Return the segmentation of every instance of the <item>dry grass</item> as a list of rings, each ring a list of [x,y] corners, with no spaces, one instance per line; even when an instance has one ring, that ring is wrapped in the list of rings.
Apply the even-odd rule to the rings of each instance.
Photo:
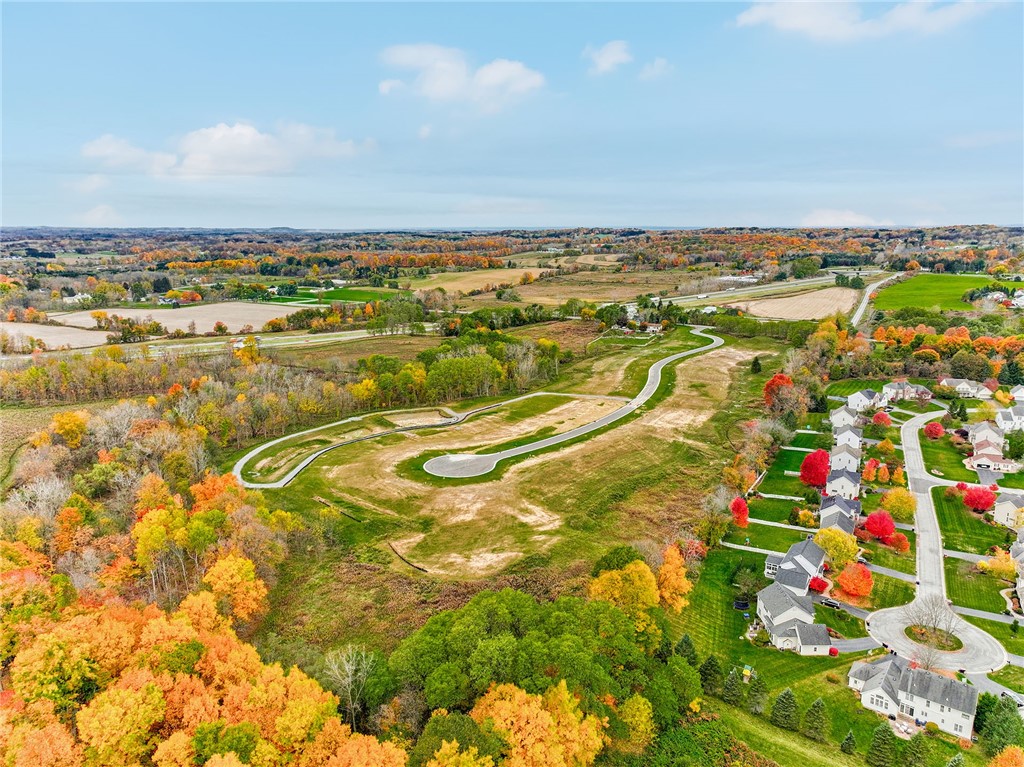
[[[586,322],[578,321],[559,321],[527,326],[511,331],[511,335],[522,338],[529,338],[535,340],[542,338],[552,341],[558,344],[561,350],[569,350],[575,355],[580,355],[584,353],[588,343],[599,336],[598,323],[594,322]]]
[[[800,320],[819,319],[839,312],[847,314],[854,306],[858,297],[858,291],[849,288],[832,287],[824,289],[806,292],[784,297],[760,299],[728,303],[727,305],[755,316],[789,320]]]
[[[102,331],[88,330],[76,327],[66,327],[62,326],[0,321],[0,330],[12,336],[19,336],[32,337],[43,341],[49,349],[70,348],[82,348],[102,345],[106,343],[107,333]]]
[[[301,308],[282,304],[235,302],[226,302],[204,305],[184,306],[177,309],[129,308],[109,309],[108,313],[135,319],[154,318],[169,330],[187,330],[193,320],[199,333],[210,332],[217,321],[225,322],[231,333],[238,333],[245,325],[251,325],[258,330],[269,320],[284,316]],[[95,322],[90,315],[90,311],[78,311],[52,317],[65,324],[83,328],[95,328]]]
[[[676,293],[680,285],[696,277],[693,273],[680,270],[671,270],[643,272],[614,272],[601,270],[597,272],[581,272],[538,281],[532,284],[515,288],[525,304],[534,303],[551,306],[560,304],[571,298],[597,302],[625,302],[634,300],[640,294],[653,293],[657,295],[662,291],[672,294]],[[485,296],[466,297],[462,302],[472,309],[483,305],[499,305],[492,293]]]
[[[495,286],[499,284],[510,283],[517,286],[523,274],[531,273],[535,276],[542,270],[534,266],[527,268],[513,268],[491,269],[463,272],[438,273],[412,280],[410,287],[417,290],[422,289],[443,288],[450,293],[457,291],[466,292],[471,290],[482,289],[488,285]]]
[[[422,336],[390,335],[338,341],[320,344],[316,342],[317,336],[310,336],[311,346],[283,348],[268,347],[265,354],[280,364],[304,367],[321,367],[335,363],[350,364],[375,354],[380,354],[399,358],[404,361],[412,361],[419,352],[438,346],[441,341],[437,336],[426,335]]]

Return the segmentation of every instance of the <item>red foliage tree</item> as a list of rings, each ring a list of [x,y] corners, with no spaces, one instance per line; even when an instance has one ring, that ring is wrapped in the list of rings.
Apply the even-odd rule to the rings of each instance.
[[[838,582],[843,591],[852,596],[866,596],[870,594],[873,587],[873,578],[867,567],[859,563],[851,563],[845,567],[838,577]]]
[[[820,487],[826,484],[830,466],[830,460],[829,453],[822,449],[810,453],[803,459],[800,469],[800,481],[806,485],[816,487]]]
[[[891,515],[887,511],[879,510],[869,514],[865,523],[865,528],[876,538],[881,539],[885,539],[894,534],[895,530],[895,524]]]
[[[793,382],[790,377],[782,373],[777,373],[770,379],[766,383],[763,390],[764,400],[767,406],[772,406],[776,394],[780,388],[788,386],[793,386]]]
[[[906,535],[898,531],[887,539],[886,544],[892,548],[898,553],[902,554],[908,552],[910,548],[909,541]]]
[[[809,582],[809,589],[817,593],[823,593],[828,585],[827,581],[819,577],[814,577]]]
[[[923,430],[926,437],[933,440],[940,438],[945,432],[945,430],[941,423],[937,421],[927,423]]]
[[[730,504],[730,509],[734,522],[738,527],[743,528],[748,527],[749,513],[749,508],[747,502],[741,497],[737,496]]]
[[[886,427],[890,427],[892,423],[891,417],[885,411],[880,411],[875,413],[872,419],[872,423]]]
[[[988,510],[994,505],[996,498],[996,494],[987,488],[979,487],[972,487],[966,491],[963,497],[963,503],[969,508],[977,512],[982,512]]]

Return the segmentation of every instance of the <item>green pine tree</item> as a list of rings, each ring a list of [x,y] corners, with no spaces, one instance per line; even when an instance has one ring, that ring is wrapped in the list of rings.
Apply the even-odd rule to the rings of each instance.
[[[760,361],[759,356],[755,356],[751,363],[751,373],[760,373],[762,370],[762,366]]]
[[[742,706],[744,702],[744,687],[739,674],[734,667],[729,673],[724,684],[722,698],[726,703],[736,706]]]
[[[851,729],[843,740],[840,747],[842,752],[846,754],[851,754],[855,753],[856,747],[856,740],[853,732]]]
[[[753,678],[748,691],[747,700],[748,710],[755,715],[760,715],[765,711],[767,704],[769,691],[767,684],[761,676],[758,675]]]
[[[981,732],[981,739],[985,749],[989,756],[994,756],[1010,745],[1024,745],[1024,724],[1018,712],[1015,702],[1010,698],[1001,698],[993,710],[988,716]]]
[[[888,723],[882,723],[874,730],[871,743],[866,758],[867,764],[871,767],[895,767],[897,752],[897,739]]]
[[[717,696],[721,694],[724,678],[723,672],[720,663],[715,655],[711,654],[699,668],[704,694]]]
[[[910,740],[902,751],[901,767],[928,767],[929,761],[929,748],[928,743],[923,732],[918,731]]]
[[[783,729],[799,731],[800,717],[796,699],[791,689],[786,687],[776,698],[772,707],[770,718],[771,723]]]
[[[804,716],[803,731],[804,735],[813,740],[822,741],[826,741],[831,728],[831,724],[828,712],[823,700],[819,697],[811,705]]]
[[[696,667],[700,664],[697,653],[692,640],[689,634],[684,634],[675,647],[675,654],[684,658],[691,666]]]
[[[964,757],[962,753],[957,753],[947,762],[946,767],[964,767],[965,762]]]

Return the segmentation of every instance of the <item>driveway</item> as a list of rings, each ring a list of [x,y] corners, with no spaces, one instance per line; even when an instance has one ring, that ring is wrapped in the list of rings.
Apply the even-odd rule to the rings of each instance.
[[[918,583],[915,601],[932,597],[946,601],[945,575],[942,538],[930,492],[932,487],[948,483],[927,474],[920,443],[920,430],[935,414],[925,412],[910,419],[900,428],[909,488],[918,502],[915,517]],[[968,673],[987,673],[1002,667],[1008,662],[1007,653],[1000,643],[981,629],[961,619],[953,633],[963,642],[963,650],[939,653],[935,666],[952,670],[962,670]],[[921,653],[921,646],[908,638],[904,632],[909,623],[904,607],[894,607],[871,613],[867,623],[869,633],[884,646],[909,659],[913,659]]]
[[[489,473],[500,461],[528,454],[564,443],[601,429],[633,413],[645,404],[656,392],[661,382],[663,370],[668,366],[688,357],[706,352],[724,344],[724,340],[707,332],[703,329],[695,327],[691,331],[696,335],[709,339],[709,343],[700,347],[670,355],[656,362],[649,370],[647,381],[639,394],[622,407],[588,424],[570,430],[564,433],[498,452],[481,454],[456,453],[437,456],[424,463],[424,470],[433,475],[448,478],[459,478],[479,476]]]

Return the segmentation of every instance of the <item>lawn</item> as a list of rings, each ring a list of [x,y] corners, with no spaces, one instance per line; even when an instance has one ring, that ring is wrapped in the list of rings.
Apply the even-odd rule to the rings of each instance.
[[[1010,532],[1004,528],[988,524],[968,511],[958,497],[947,498],[943,487],[932,488],[932,496],[945,548],[969,553],[986,554],[992,546],[1005,546]]]
[[[815,610],[815,622],[823,624],[835,630],[845,638],[856,638],[868,636],[863,620],[852,615],[842,610],[816,605]]]
[[[779,451],[774,461],[768,470],[762,482],[756,489],[760,492],[796,496],[801,496],[807,489],[798,477],[785,475],[786,471],[798,472],[801,464],[806,457],[806,453],[791,451]]]
[[[955,605],[1001,614],[1006,608],[1005,601],[998,591],[1011,585],[992,576],[978,572],[972,563],[948,556],[944,561],[947,595]]]
[[[1020,694],[1024,694],[1024,669],[1016,666],[1008,665],[996,672],[988,675],[990,679],[1011,689]]]
[[[745,545],[784,553],[792,545],[805,539],[813,530],[803,532],[790,529],[752,523],[747,528],[743,529],[732,526],[724,539],[726,542]]]
[[[963,481],[971,483],[978,483],[978,474],[966,468],[963,464],[964,456],[957,452],[950,440],[950,436],[943,436],[936,440],[929,439],[921,435],[920,442],[925,465],[931,474],[956,481]]]
[[[906,307],[915,307],[936,308],[947,311],[968,311],[972,308],[971,304],[963,302],[961,298],[966,291],[986,285],[994,281],[988,276],[920,274],[902,282],[882,289],[873,302],[874,308],[880,310],[894,310]]]
[[[913,600],[915,591],[914,585],[899,579],[876,573],[872,573],[874,585],[870,598],[873,609],[881,609],[899,606],[906,604]]]
[[[831,434],[811,434],[801,433],[795,435],[789,444],[794,447],[813,449],[830,449],[832,445]],[[796,452],[794,451],[785,451],[788,452]]]
[[[801,427],[810,429],[821,430],[823,423],[827,422],[828,413],[808,412]]]
[[[993,636],[1012,654],[1024,655],[1024,631],[1018,631],[1015,635],[1012,630],[1012,624],[1008,624],[997,621],[969,616],[960,616],[965,620],[977,626]]]
[[[899,531],[906,535],[910,544],[910,550],[906,553],[900,554],[876,541],[861,544],[863,548],[871,552],[870,560],[873,564],[913,575],[916,571],[916,534],[912,531]]]
[[[753,498],[748,501],[750,517],[772,521],[787,523],[791,512],[794,507],[803,505],[798,502],[779,499]]]
[[[1002,487],[1014,488],[1019,489],[1024,489],[1024,473],[1004,475],[1003,479],[998,480],[998,484]]]

